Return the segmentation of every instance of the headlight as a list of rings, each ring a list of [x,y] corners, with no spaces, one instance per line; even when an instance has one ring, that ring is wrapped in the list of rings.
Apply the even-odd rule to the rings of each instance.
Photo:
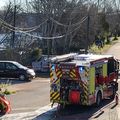
[[[32,75],[35,76],[35,74],[34,70],[30,69],[29,70],[28,68],[27,73]]]

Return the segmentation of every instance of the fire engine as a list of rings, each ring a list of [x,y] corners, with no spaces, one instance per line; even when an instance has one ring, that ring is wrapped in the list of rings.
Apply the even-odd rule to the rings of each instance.
[[[102,55],[86,54],[82,54],[70,53],[72,54],[68,54],[54,57],[51,61],[50,68],[50,100],[53,104],[57,103],[61,105],[74,104],[87,105],[91,105],[95,104],[98,106],[100,105],[103,99],[108,98],[113,99],[118,89],[118,82],[117,84],[119,67],[119,62],[114,56],[110,55]]]

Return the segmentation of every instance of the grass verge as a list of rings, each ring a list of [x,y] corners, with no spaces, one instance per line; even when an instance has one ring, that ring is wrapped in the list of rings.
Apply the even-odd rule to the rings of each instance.
[[[97,47],[94,43],[89,50],[91,53],[97,54],[101,54],[106,52],[110,47],[118,42],[118,40],[114,40],[116,41],[111,41],[111,43],[109,44],[105,44],[103,48],[98,48],[98,45]]]
[[[12,91],[7,88],[7,87],[11,85],[10,83],[0,83],[0,89],[1,89],[0,93],[6,95],[15,94],[16,92],[17,91]]]

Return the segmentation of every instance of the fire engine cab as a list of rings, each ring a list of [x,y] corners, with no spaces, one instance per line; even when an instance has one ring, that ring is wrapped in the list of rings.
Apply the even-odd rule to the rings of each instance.
[[[53,103],[57,103],[61,105],[71,104],[90,105],[95,104],[99,106],[103,99],[108,98],[108,97],[112,99],[115,97],[116,92],[118,89],[118,85],[117,81],[118,79],[119,63],[117,59],[113,56],[111,55],[103,55],[83,54],[78,54],[70,53],[72,54],[68,54],[55,57],[51,60],[50,69],[50,101]]]

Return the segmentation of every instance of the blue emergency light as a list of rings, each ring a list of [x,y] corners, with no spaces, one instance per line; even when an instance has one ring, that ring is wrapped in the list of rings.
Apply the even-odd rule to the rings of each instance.
[[[53,64],[52,66],[52,70],[55,70],[55,66]]]
[[[83,70],[83,67],[79,67],[79,72],[83,72],[84,68]]]

